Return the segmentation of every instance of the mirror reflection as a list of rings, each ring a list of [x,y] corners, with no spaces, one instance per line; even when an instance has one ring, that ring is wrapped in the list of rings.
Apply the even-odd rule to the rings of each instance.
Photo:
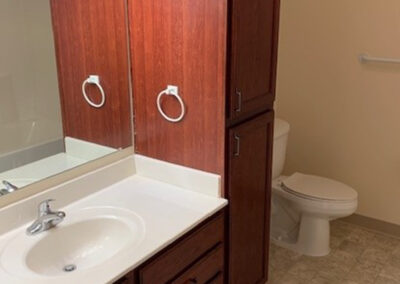
[[[54,1],[44,0],[0,0],[0,134],[0,197],[31,184],[125,148],[131,146],[131,116],[128,78],[127,53],[123,46],[120,56],[105,58],[106,54],[111,54],[107,48],[96,49],[96,41],[102,40],[100,35],[85,39],[86,30],[74,28],[74,19],[57,6]],[[107,37],[116,45],[125,45],[126,38],[116,33]],[[121,35],[126,32],[121,28]],[[76,45],[75,38],[80,38]],[[101,58],[101,62],[95,58]]]

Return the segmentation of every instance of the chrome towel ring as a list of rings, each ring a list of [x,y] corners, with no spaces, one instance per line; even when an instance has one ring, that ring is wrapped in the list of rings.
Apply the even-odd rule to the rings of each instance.
[[[157,98],[157,106],[158,110],[160,113],[167,121],[175,123],[182,121],[185,115],[186,110],[185,109],[185,105],[182,99],[179,95],[179,90],[177,86],[173,86],[169,85],[166,89],[159,93],[159,94]],[[163,110],[161,104],[161,100],[164,95],[174,96],[178,101],[180,104],[181,108],[181,112],[180,116],[176,118],[172,118],[166,115]]]
[[[97,75],[91,75],[83,82],[82,87],[82,91],[84,99],[86,100],[89,105],[95,108],[99,108],[103,107],[105,103],[106,97],[105,93],[100,83],[100,77]],[[91,99],[87,96],[86,89],[86,85],[88,84],[93,84],[97,86],[100,91],[101,95],[101,102],[97,104],[90,100]]]

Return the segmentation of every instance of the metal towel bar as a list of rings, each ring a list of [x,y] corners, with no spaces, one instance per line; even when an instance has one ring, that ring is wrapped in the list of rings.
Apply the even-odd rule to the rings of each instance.
[[[400,64],[400,59],[392,58],[376,57],[370,56],[367,54],[362,54],[358,56],[361,63],[375,62],[384,63]]]

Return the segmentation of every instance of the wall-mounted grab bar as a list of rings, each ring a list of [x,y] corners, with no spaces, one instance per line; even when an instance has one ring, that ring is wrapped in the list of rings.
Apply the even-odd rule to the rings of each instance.
[[[400,59],[392,58],[376,57],[370,56],[367,54],[362,54],[358,56],[361,63],[375,62],[382,63],[400,64]]]

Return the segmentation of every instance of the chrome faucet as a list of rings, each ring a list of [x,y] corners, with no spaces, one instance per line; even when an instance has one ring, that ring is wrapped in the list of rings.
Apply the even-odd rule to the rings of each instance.
[[[18,190],[18,187],[9,182],[5,180],[3,180],[2,183],[4,186],[4,188],[0,189],[0,196],[2,195],[6,195],[6,194],[14,192],[14,191]]]
[[[49,203],[55,200],[49,199],[44,201],[39,204],[39,215],[37,220],[36,220],[27,228],[26,233],[29,235],[35,235],[48,230],[56,226],[63,221],[66,215],[65,212],[59,211],[55,212],[51,210]]]

